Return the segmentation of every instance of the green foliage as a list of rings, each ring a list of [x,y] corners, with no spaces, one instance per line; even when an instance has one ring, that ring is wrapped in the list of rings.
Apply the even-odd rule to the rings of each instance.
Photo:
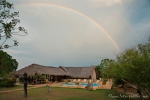
[[[12,59],[12,56],[11,56],[5,52],[1,50],[0,51],[0,77],[4,76],[8,74],[13,71],[17,71],[16,70],[18,66],[18,61],[17,63],[16,59]]]
[[[13,40],[14,44],[12,45],[5,44],[6,41],[11,38],[15,35],[23,36],[25,35],[20,35],[17,33],[21,32],[25,33],[26,36],[27,32],[24,28],[20,26],[18,28],[17,24],[21,22],[20,21],[19,19],[16,19],[16,17],[19,17],[19,12],[11,12],[11,9],[13,9],[13,4],[10,3],[5,0],[0,0],[0,39],[2,42],[0,46],[0,49],[12,47],[10,46],[18,46],[18,42],[15,40]]]
[[[6,78],[2,78],[4,79],[0,79],[0,87],[5,87],[7,83],[8,79]]]
[[[6,84],[6,87],[11,87],[15,86],[16,80],[16,78],[9,78]]]
[[[102,78],[102,76],[103,70],[107,68],[109,63],[114,61],[111,59],[106,58],[106,59],[101,60],[101,63],[100,64],[96,66],[96,75],[97,79]]]
[[[11,87],[15,86],[16,80],[15,78],[4,78],[0,80],[0,87]]]
[[[118,55],[117,56],[115,61],[109,63],[107,68],[103,70],[103,76],[109,78],[113,78],[117,81],[118,80],[122,80],[122,79],[132,83],[136,84],[138,88],[139,88],[146,94],[150,96],[150,63],[150,40],[147,42],[138,44],[136,47],[129,48],[127,49],[123,52]]]
[[[40,74],[39,79],[45,79],[45,75],[41,75]]]

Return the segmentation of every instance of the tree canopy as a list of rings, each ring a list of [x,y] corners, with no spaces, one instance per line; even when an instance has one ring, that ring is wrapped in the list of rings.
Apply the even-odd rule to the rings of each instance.
[[[109,63],[106,68],[103,71],[102,76],[106,78],[113,78],[115,80],[119,80],[117,79],[123,80],[127,80],[125,81],[131,82],[135,84],[136,84],[137,88],[141,89],[143,92],[149,96],[150,96],[150,38],[147,42],[138,44],[136,47],[132,47],[125,50],[116,56],[116,60],[110,62],[106,62]]]
[[[102,78],[102,74],[104,69],[106,69],[110,61],[111,62],[114,60],[106,58],[100,61],[102,62],[96,66],[96,73],[97,77],[96,75],[97,79]]]
[[[27,32],[25,28],[20,26],[19,27],[20,20],[16,18],[19,17],[19,12],[12,12],[14,11],[13,8],[14,10],[13,4],[10,3],[5,0],[0,0],[0,77],[5,76],[5,75],[10,73],[11,72],[16,70],[18,66],[18,61],[17,63],[16,59],[13,59],[12,56],[11,56],[2,50],[2,49],[7,48],[14,46],[18,46],[18,42],[19,43],[17,40],[13,40],[14,35],[23,36],[27,35]],[[12,42],[6,43],[6,42],[8,40]]]
[[[10,46],[18,46],[18,44],[17,40],[13,40],[13,44],[6,44],[6,42],[9,38],[10,39],[15,35],[23,36],[27,34],[27,31],[23,28],[25,27],[18,26],[18,23],[20,23],[20,20],[15,17],[19,17],[19,12],[11,12],[11,9],[14,9],[13,4],[10,3],[5,0],[0,0],[0,49],[12,47]],[[24,35],[18,34],[21,32],[25,33]]]
[[[16,70],[18,66],[18,61],[17,63],[16,59],[13,59],[12,56],[11,56],[5,52],[1,50],[0,51],[0,77],[4,76],[8,74],[13,71],[17,71]]]

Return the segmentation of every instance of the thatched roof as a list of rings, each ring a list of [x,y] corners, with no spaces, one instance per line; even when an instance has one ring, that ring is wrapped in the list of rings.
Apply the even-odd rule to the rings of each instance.
[[[70,74],[69,75],[73,78],[90,78],[90,77],[93,73],[94,70],[95,72],[95,67],[91,66],[93,67],[62,67],[61,65],[61,69],[62,68],[66,71],[68,71],[66,72]]]
[[[68,77],[68,74],[61,68],[49,66],[44,66],[36,64],[32,64],[27,67],[21,69],[15,72],[17,73],[14,74],[19,75],[23,75],[25,71],[28,75],[32,75],[36,74],[36,73],[40,75],[45,74],[49,75],[62,76],[67,75]]]
[[[92,67],[63,67],[61,66],[59,67],[45,66],[37,64],[32,64],[27,67],[21,69],[15,72],[17,73],[14,74],[19,75],[23,75],[25,71],[28,75],[33,75],[37,74],[40,75],[44,74],[48,75],[61,76],[65,76],[63,75],[70,76],[73,78],[90,78],[90,77],[93,73],[94,70],[95,72],[95,67],[90,66]]]

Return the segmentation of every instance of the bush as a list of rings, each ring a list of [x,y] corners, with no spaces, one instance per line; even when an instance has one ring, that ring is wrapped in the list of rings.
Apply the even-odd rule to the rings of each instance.
[[[0,80],[0,87],[14,87],[16,82],[16,78],[4,78]]]
[[[5,87],[7,83],[8,79],[7,78],[3,78],[1,79],[0,80],[0,87]]]
[[[16,82],[16,78],[12,78],[8,79],[7,84],[6,82],[6,87],[14,87]]]

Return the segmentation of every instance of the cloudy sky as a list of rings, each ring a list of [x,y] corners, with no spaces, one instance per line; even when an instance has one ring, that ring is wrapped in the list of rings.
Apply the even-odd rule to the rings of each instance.
[[[98,65],[102,59],[107,58],[115,59],[115,56],[126,48],[133,46],[140,42],[145,41],[150,34],[150,0],[9,0],[9,2],[14,4],[14,11],[19,11],[19,18],[21,22],[20,25],[26,28],[28,35],[23,37],[17,36],[13,37],[19,41],[19,47],[13,47],[4,51],[6,51],[16,59],[19,63],[18,70],[33,63],[49,66],[85,66]]]

